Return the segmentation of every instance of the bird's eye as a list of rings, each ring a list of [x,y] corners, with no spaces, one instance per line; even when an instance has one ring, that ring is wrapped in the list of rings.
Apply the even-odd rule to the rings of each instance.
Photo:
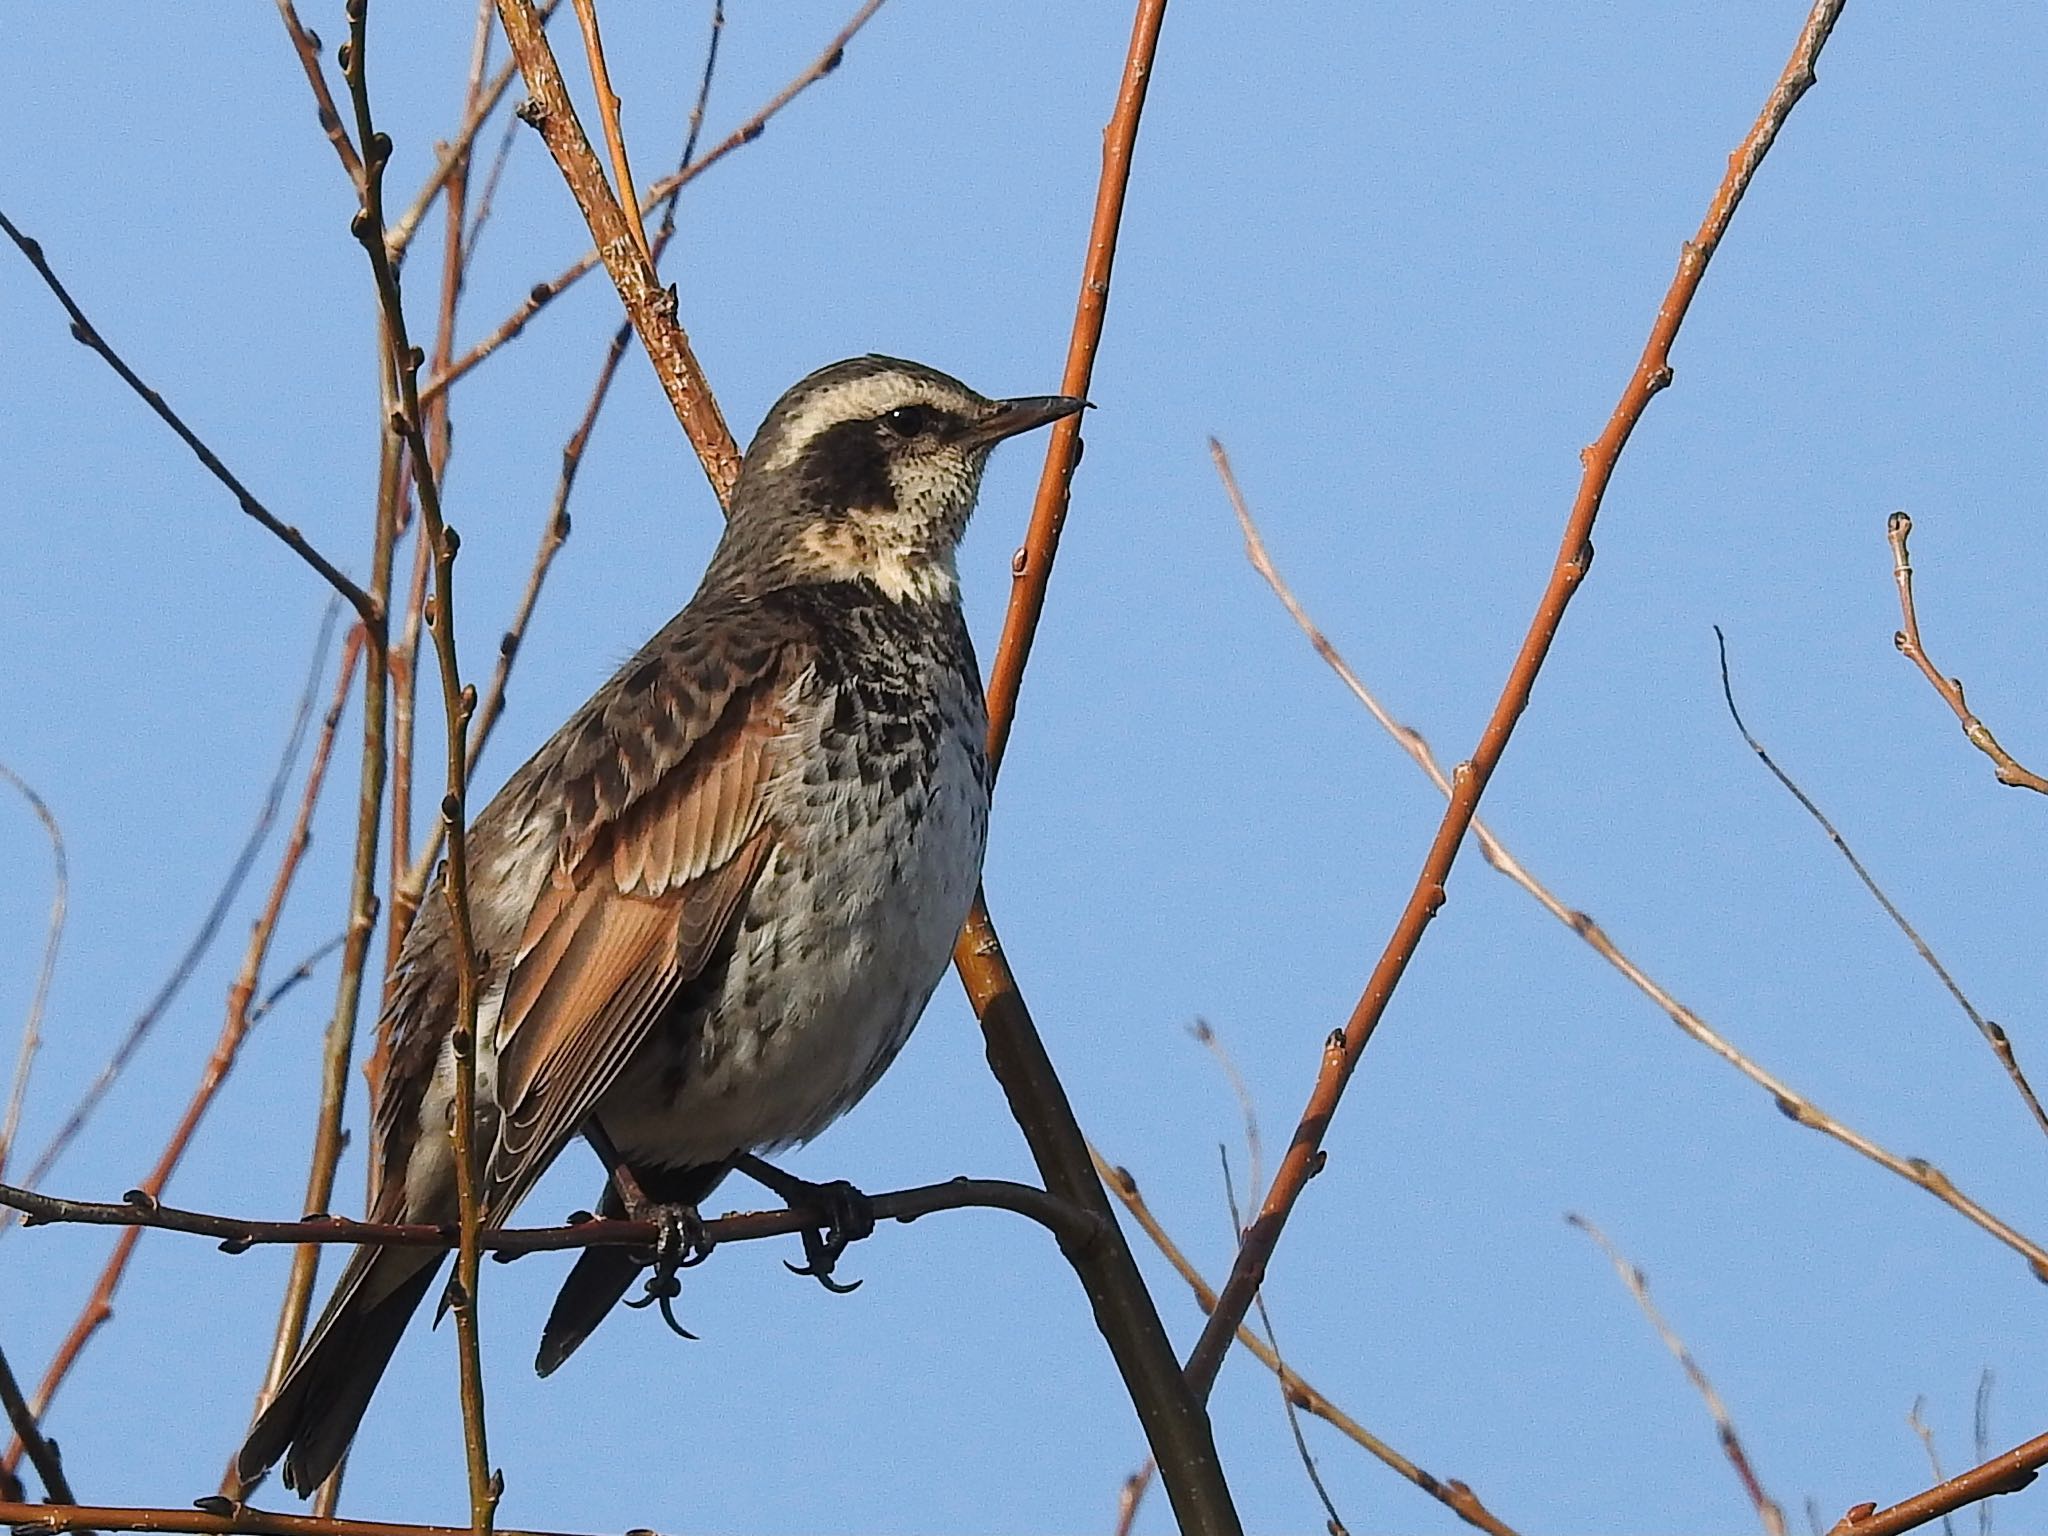
[[[929,407],[912,404],[888,410],[881,418],[883,424],[893,435],[908,438],[930,430],[935,421],[935,414]]]

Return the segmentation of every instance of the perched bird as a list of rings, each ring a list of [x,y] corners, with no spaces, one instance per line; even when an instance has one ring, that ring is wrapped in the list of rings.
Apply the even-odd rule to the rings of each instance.
[[[1061,395],[992,401],[922,364],[868,355],[813,372],[777,401],[746,452],[725,531],[695,596],[512,777],[468,829],[470,902],[481,973],[476,1072],[483,1223],[499,1226],[572,1138],[587,1136],[611,1169],[600,1210],[646,1217],[658,1206],[693,1208],[739,1160],[812,1138],[862,1097],[896,1056],[938,982],[980,876],[990,799],[984,698],[960,603],[954,555],[995,443],[1083,408]],[[368,1245],[355,1250],[320,1318],[236,1458],[245,1483],[283,1457],[286,1484],[310,1493],[343,1456],[409,1318],[431,1289],[445,1252]],[[447,1224],[458,1214],[450,1137],[458,965],[446,903],[429,899],[404,943],[379,1031],[386,1067],[374,1109],[372,1220]],[[630,1288],[647,1254],[591,1247],[572,1270],[544,1333],[538,1369],[552,1371]]]

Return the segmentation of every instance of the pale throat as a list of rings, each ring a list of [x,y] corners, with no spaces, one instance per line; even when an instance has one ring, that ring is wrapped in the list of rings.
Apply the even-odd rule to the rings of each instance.
[[[893,601],[953,603],[958,597],[957,567],[951,542],[936,551],[929,547],[930,520],[897,510],[852,509],[836,518],[809,523],[797,541],[809,566],[825,579],[841,581],[867,580]]]

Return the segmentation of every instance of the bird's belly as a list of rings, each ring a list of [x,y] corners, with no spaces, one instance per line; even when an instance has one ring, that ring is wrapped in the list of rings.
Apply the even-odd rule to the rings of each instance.
[[[861,1097],[893,1060],[938,984],[979,878],[986,836],[988,798],[968,752],[949,742],[909,792],[880,795],[857,774],[813,774],[782,789],[795,803],[777,821],[804,834],[786,835],[767,860],[739,919],[733,953],[713,991],[649,1043],[645,1070],[628,1070],[599,1109],[600,1120],[628,1159],[667,1167],[716,1162],[739,1150],[768,1150],[813,1138]]]

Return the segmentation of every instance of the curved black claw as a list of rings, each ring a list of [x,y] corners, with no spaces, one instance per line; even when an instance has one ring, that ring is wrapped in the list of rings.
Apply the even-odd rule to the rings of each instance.
[[[840,1282],[832,1278],[838,1261],[848,1246],[873,1234],[876,1223],[871,1201],[856,1187],[843,1179],[805,1187],[801,1197],[818,1208],[827,1219],[823,1228],[805,1228],[799,1234],[807,1260],[803,1266],[784,1263],[791,1273],[815,1279],[834,1294],[846,1294],[858,1288],[862,1281]]]
[[[682,1290],[677,1271],[702,1264],[709,1256],[714,1245],[704,1231],[702,1220],[693,1206],[663,1204],[648,1208],[639,1218],[656,1221],[660,1231],[651,1260],[652,1270],[638,1299],[624,1303],[635,1310],[656,1304],[666,1325],[681,1338],[694,1340],[698,1337],[678,1323],[671,1306]]]

